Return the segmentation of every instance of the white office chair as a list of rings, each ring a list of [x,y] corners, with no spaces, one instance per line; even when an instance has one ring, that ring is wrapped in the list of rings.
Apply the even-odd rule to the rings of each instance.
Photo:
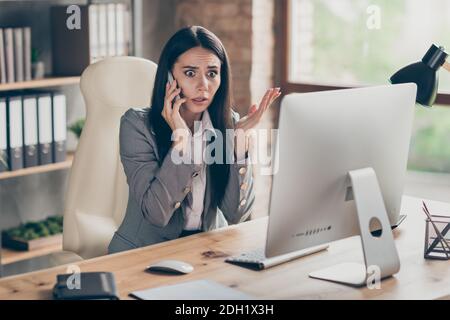
[[[149,106],[157,67],[155,63],[144,59],[132,57],[116,57],[103,60],[88,67],[81,76],[81,89],[87,108],[86,122],[76,152],[70,174],[64,213],[63,242],[63,251],[8,264],[3,266],[3,277],[77,262],[81,260],[106,254],[108,245],[115,231],[123,220],[128,198],[128,188],[122,165],[119,158],[119,133],[120,117],[128,108]]]
[[[128,187],[119,154],[119,137],[120,117],[131,107],[145,107],[150,105],[157,65],[149,60],[133,57],[115,57],[105,59],[89,66],[82,74],[80,84],[86,107],[86,120],[74,158],[70,174],[64,213],[63,240],[63,249],[74,252],[85,259],[107,254],[107,248],[113,235],[123,220],[128,200]]]

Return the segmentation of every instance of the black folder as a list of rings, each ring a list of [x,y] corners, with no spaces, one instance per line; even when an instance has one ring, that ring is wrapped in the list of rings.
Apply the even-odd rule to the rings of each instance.
[[[11,171],[12,171],[24,168],[23,157],[23,123],[22,104],[22,100],[21,96],[9,96],[8,99],[7,108],[8,130],[8,151],[9,167]]]
[[[38,109],[38,124],[39,156],[39,164],[43,165],[48,164],[53,162],[53,151],[52,144],[53,140],[52,135],[52,98],[50,93],[46,93],[37,95]]]
[[[38,161],[38,129],[37,106],[36,95],[24,95],[23,98],[23,103],[24,143],[24,166],[27,167],[37,166],[39,162]]]

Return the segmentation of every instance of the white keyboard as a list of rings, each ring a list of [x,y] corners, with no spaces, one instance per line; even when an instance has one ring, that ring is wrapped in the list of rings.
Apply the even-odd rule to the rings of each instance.
[[[265,252],[264,248],[260,248],[247,252],[241,254],[237,256],[233,256],[226,259],[225,261],[231,263],[241,265],[246,265],[255,268],[260,269],[258,270],[269,268],[273,266],[302,257],[327,249],[328,245],[326,244],[298,251],[293,252],[286,254],[274,257],[268,258],[265,256]]]

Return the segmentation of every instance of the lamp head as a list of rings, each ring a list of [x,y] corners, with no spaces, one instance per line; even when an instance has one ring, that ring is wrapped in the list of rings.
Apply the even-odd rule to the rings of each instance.
[[[409,65],[401,69],[391,76],[390,81],[393,84],[413,82],[417,84],[417,91],[416,102],[422,105],[422,106],[431,107],[435,102],[438,89],[438,74],[437,72],[441,66],[445,63],[445,61],[448,56],[443,47],[438,47],[433,44],[425,54],[421,61]]]

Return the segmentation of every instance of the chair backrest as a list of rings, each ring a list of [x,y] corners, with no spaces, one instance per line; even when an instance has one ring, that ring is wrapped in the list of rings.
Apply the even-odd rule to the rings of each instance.
[[[86,108],[86,120],[74,158],[70,173],[64,212],[63,243],[64,250],[73,251],[85,259],[107,254],[107,247],[113,235],[123,220],[128,200],[128,187],[119,153],[119,138],[120,118],[130,107],[145,107],[150,105],[157,65],[149,60],[133,57],[113,57],[102,60],[87,67],[81,77],[80,85]]]

